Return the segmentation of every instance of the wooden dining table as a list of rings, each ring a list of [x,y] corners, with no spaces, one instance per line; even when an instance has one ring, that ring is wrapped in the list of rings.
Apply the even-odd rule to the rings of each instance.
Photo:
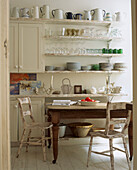
[[[106,118],[106,103],[99,103],[93,106],[83,106],[79,105],[65,106],[51,106],[53,105],[46,106],[46,110],[48,115],[48,121],[51,121],[53,124],[53,154],[54,158],[53,163],[56,163],[58,155],[58,138],[59,124],[61,119],[101,119]],[[119,109],[117,110],[112,110],[111,113],[111,118],[126,118],[127,116],[128,110],[132,110],[132,104],[130,103],[123,103]],[[130,156],[130,160],[132,160],[133,152],[133,113],[132,111],[131,119],[128,130],[129,146]],[[49,141],[49,146],[51,145],[51,141]]]

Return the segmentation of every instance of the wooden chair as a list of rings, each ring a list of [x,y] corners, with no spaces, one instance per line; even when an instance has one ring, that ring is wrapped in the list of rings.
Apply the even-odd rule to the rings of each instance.
[[[47,122],[41,123],[35,122],[34,118],[32,114],[32,108],[31,101],[29,97],[24,97],[26,98],[18,98],[20,109],[21,116],[23,124],[23,131],[22,136],[20,142],[20,143],[16,158],[17,157],[18,158],[23,144],[26,144],[26,152],[28,152],[28,146],[31,145],[42,145],[42,146],[44,161],[46,161],[46,156],[45,145],[45,141],[50,140],[52,140],[52,126],[53,126],[51,122]],[[41,137],[31,137],[31,131],[36,129],[40,129],[41,131]],[[50,132],[50,137],[45,137],[45,130],[47,130],[47,128]],[[26,118],[28,115],[30,118],[31,123],[27,123]],[[27,139],[25,142],[24,140],[26,133],[26,131],[28,131]]]
[[[126,156],[128,164],[129,170],[131,170],[129,157],[127,148],[125,136],[126,136],[125,131],[128,127],[130,122],[131,112],[130,110],[128,111],[127,118],[121,119],[112,119],[110,115],[110,111],[112,110],[116,110],[121,109],[124,104],[125,107],[125,103],[124,102],[118,103],[112,103],[108,102],[107,104],[106,115],[106,124],[104,132],[102,131],[92,132],[90,133],[91,137],[89,147],[88,153],[87,166],[88,167],[89,160],[90,158],[91,152],[98,154],[101,154],[105,156],[109,156],[111,161],[111,170],[114,170],[114,160],[113,151],[116,150],[123,152],[127,155]],[[93,137],[97,137],[108,138],[109,140],[109,144],[110,150],[108,151],[99,152],[91,151],[92,144],[93,138]],[[120,138],[120,136],[123,140],[123,144],[124,144],[125,151],[122,150],[118,148],[114,147],[113,146],[113,139],[116,138]],[[124,124],[123,128],[122,128],[121,132],[115,130],[111,130],[110,126],[116,124]],[[108,152],[110,152],[110,154],[105,154]]]

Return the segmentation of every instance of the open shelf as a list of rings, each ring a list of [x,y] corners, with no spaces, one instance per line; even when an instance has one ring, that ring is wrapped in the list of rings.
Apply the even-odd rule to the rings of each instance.
[[[73,57],[86,57],[84,56],[93,57],[105,57],[103,58],[108,57],[120,57],[124,55],[125,54],[63,54],[57,53],[59,54],[51,53],[46,53],[43,55],[50,56],[59,56],[66,57],[64,56],[68,57],[72,56]]]
[[[71,25],[69,24],[74,25],[84,25],[82,24],[86,25],[91,26],[89,25],[93,26],[91,25],[96,26],[100,26],[109,27],[111,25],[116,25],[120,23],[116,21],[102,21],[90,20],[92,21],[86,20],[79,20],[63,19],[56,19],[50,18],[52,19],[37,18],[39,19],[33,18],[26,18],[20,17],[22,18],[16,18],[12,17],[11,16],[10,21],[27,22],[27,21],[32,22],[52,24],[62,24]]]
[[[54,39],[59,40],[83,40],[98,41],[107,41],[118,40],[122,40],[122,37],[97,37],[83,36],[56,36],[50,35],[52,36],[45,36],[46,39],[51,40],[53,39],[56,40]]]
[[[42,73],[53,73],[51,74],[56,73],[93,73],[97,74],[95,73],[99,74],[97,73],[102,74],[100,73],[107,74],[118,73],[122,73],[126,71],[115,70],[109,71],[104,71],[100,70],[96,71],[97,70],[84,71],[85,70],[77,71],[66,71],[68,70],[62,71],[58,71],[54,70],[56,71],[46,71]]]

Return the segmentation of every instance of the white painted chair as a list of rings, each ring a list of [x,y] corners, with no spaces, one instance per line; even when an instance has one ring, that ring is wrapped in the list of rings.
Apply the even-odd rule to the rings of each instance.
[[[23,144],[26,144],[26,152],[28,152],[28,146],[31,145],[40,145],[42,146],[44,161],[46,161],[46,154],[45,145],[45,141],[50,140],[52,140],[52,126],[53,126],[51,122],[47,122],[41,123],[35,122],[32,112],[32,110],[31,99],[28,97],[24,97],[26,98],[18,98],[20,110],[22,120],[23,124],[23,131],[22,136],[20,142],[20,143],[16,158],[17,157],[18,158]],[[36,129],[40,129],[41,131],[41,137],[31,137],[31,132]],[[50,130],[50,137],[45,137],[45,130]],[[31,120],[31,123],[27,123],[27,121],[25,119],[26,116],[29,116]],[[26,131],[28,131],[27,139],[25,142],[24,140],[26,133]],[[28,108],[26,109],[24,109],[24,106]]]
[[[122,106],[122,105],[126,104],[121,102],[119,103],[112,103],[108,102],[107,104],[106,115],[106,122],[105,131],[101,131],[93,132],[90,133],[91,137],[89,147],[88,153],[87,166],[88,167],[89,160],[90,158],[91,152],[98,154],[104,155],[105,156],[109,156],[111,161],[111,170],[114,170],[114,160],[113,151],[116,150],[123,152],[127,155],[126,156],[128,164],[129,170],[131,170],[130,162],[129,157],[128,151],[127,148],[125,136],[126,136],[125,131],[128,127],[130,122],[131,112],[129,109],[128,113],[127,118],[123,119],[112,119],[110,115],[110,111],[113,110],[117,110],[123,107]],[[93,137],[100,137],[109,139],[109,145],[110,149],[109,151],[97,152],[91,150],[92,145]],[[121,138],[123,139],[123,143],[124,145],[125,151],[122,150],[118,148],[114,147],[113,146],[113,139],[116,138]],[[121,132],[115,130],[111,130],[110,126],[117,124],[124,124],[124,125]],[[105,154],[108,152],[110,152],[110,154]]]

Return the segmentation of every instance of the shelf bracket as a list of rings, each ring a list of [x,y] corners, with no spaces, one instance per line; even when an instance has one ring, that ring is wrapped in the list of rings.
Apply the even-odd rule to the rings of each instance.
[[[107,27],[107,34],[109,35],[111,31],[111,22]]]

